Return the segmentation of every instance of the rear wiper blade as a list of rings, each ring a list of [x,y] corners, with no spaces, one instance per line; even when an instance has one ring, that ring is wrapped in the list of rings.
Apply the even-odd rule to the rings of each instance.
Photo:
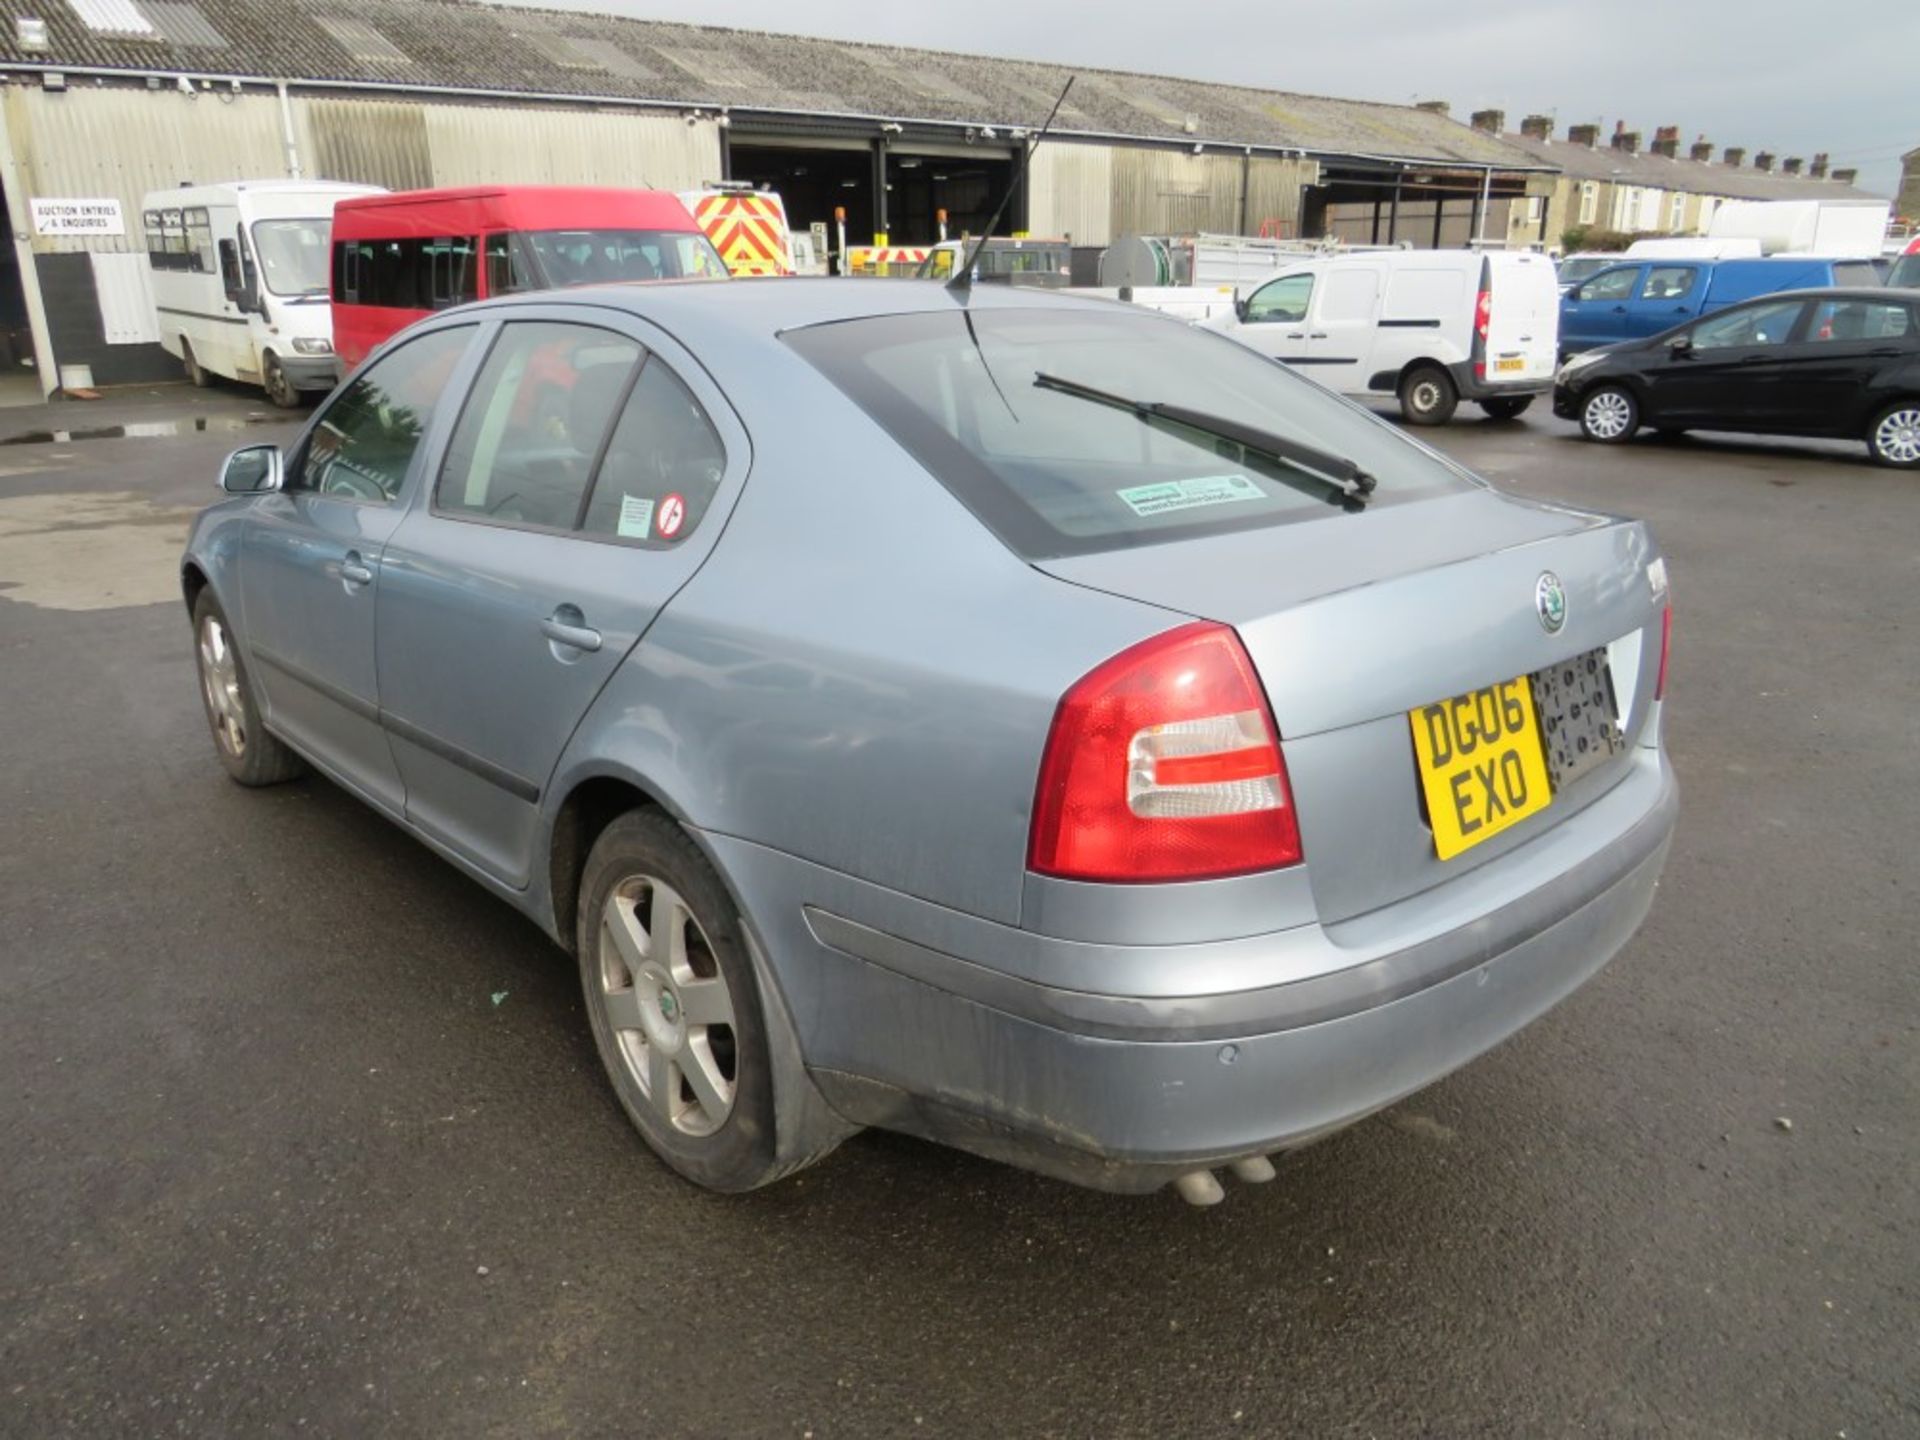
[[[1223,439],[1303,471],[1335,493],[1329,498],[1350,508],[1364,505],[1377,486],[1376,478],[1348,459],[1278,434],[1225,417],[1165,402],[1137,400],[1071,380],[1041,372],[1035,374],[1036,386],[1133,413],[1144,422],[1172,426]]]

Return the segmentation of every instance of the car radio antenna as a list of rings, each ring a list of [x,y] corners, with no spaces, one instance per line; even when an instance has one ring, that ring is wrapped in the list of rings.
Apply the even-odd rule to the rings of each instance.
[[[1031,156],[1045,139],[1076,78],[1069,76],[1044,123],[1031,143],[1025,147],[1015,172],[1001,200],[982,233],[965,257],[965,263],[957,268],[946,284],[947,289],[964,297],[970,290],[973,280],[973,271],[983,246],[994,233],[1015,193],[1024,183]]]

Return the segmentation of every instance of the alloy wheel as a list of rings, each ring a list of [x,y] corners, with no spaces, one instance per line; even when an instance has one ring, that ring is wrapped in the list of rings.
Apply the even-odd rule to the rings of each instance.
[[[1883,459],[1897,465],[1912,465],[1920,462],[1920,406],[1893,410],[1886,414],[1875,428],[1873,439],[1874,448]]]
[[[1606,390],[1592,397],[1587,403],[1584,416],[1587,430],[1598,439],[1609,440],[1617,438],[1627,430],[1632,420],[1632,406],[1627,397],[1616,390]]]
[[[673,1129],[693,1137],[711,1136],[725,1124],[735,1104],[738,1075],[732,998],[701,924],[681,896],[657,876],[637,875],[616,886],[603,906],[599,936],[599,1000],[626,1070],[652,1110]]]
[[[248,739],[245,712],[237,661],[228,633],[220,619],[210,613],[202,620],[198,648],[202,685],[217,744],[236,760],[244,755]]]

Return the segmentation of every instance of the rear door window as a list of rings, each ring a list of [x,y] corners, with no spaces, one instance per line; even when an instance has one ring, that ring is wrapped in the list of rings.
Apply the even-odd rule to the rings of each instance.
[[[1469,489],[1475,483],[1433,453],[1405,441],[1389,426],[1233,340],[1161,317],[1075,307],[1037,310],[974,307],[969,315],[957,307],[929,313],[883,316],[789,331],[783,338],[878,423],[1015,551],[1036,560],[1339,515],[1324,485],[1228,440],[1143,422],[1136,413],[1036,383],[1043,374],[1143,403],[1160,402],[1223,418],[1345,458],[1377,478],[1374,507]]]
[[[577,525],[596,461],[643,352],[636,341],[593,327],[561,322],[510,323],[502,328],[469,395],[442,465],[434,497],[436,510],[447,515],[519,527],[569,531]]]
[[[605,451],[582,526],[588,533],[657,548],[675,545],[692,533],[704,516],[725,472],[725,450],[711,421],[694,395],[662,360],[648,359],[625,405]]]
[[[1914,333],[1912,313],[1907,306],[1894,302],[1854,300],[1820,302],[1815,304],[1806,337],[1809,342],[1822,343],[1912,338]]]

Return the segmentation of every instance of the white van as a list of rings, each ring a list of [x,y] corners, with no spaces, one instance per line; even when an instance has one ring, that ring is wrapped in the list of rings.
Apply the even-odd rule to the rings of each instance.
[[[1527,408],[1535,394],[1551,390],[1557,357],[1559,297],[1553,261],[1542,253],[1381,250],[1300,259],[1251,292],[1232,315],[1204,323],[1287,365],[1301,367],[1327,387],[1354,396],[1396,395],[1408,423],[1437,426],[1451,418],[1461,398],[1474,400],[1493,418],[1513,418]]]
[[[337,377],[332,341],[329,294],[330,233],[334,203],[350,196],[382,193],[378,187],[326,182],[268,180],[185,186],[147,194],[142,204],[158,330],[164,350],[181,360],[194,384],[205,387],[213,374],[261,386],[276,405],[295,407],[303,391],[330,390]]]

